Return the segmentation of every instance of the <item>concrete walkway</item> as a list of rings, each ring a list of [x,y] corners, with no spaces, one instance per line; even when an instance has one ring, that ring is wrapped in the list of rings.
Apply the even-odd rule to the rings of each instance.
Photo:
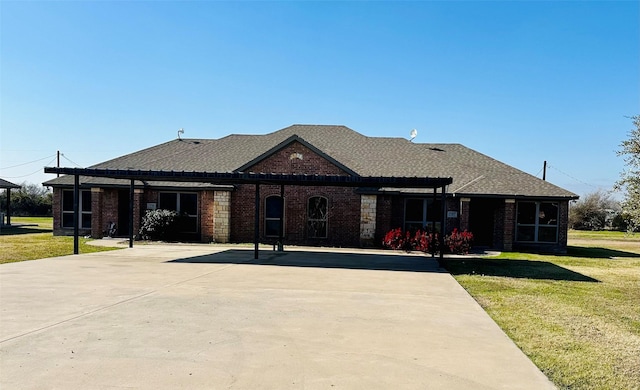
[[[282,253],[262,251],[260,261],[254,261],[251,248],[226,248],[215,246],[140,245],[129,249],[0,265],[0,389],[11,389],[375,389],[539,389],[554,388],[544,375],[535,367],[454,279],[429,258],[376,251],[336,251],[325,253],[299,248]]]

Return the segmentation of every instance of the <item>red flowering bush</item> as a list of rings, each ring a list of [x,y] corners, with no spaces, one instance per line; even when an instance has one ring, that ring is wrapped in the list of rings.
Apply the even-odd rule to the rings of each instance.
[[[445,245],[449,248],[450,252],[457,254],[468,254],[472,244],[473,240],[473,234],[465,230],[460,232],[456,229],[454,229],[451,234],[445,237]]]
[[[427,253],[433,253],[437,252],[438,244],[438,235],[436,234],[424,232],[420,230],[416,231],[413,233],[409,231],[403,232],[399,227],[388,232],[383,239],[383,247],[394,250],[417,251],[421,251]]]
[[[384,248],[395,250],[414,251],[419,251],[427,253],[434,254],[439,252],[439,237],[438,233],[430,233],[419,230],[413,233],[409,231],[404,232],[399,227],[388,232],[383,239],[382,243]],[[468,254],[473,240],[473,234],[466,231],[460,232],[455,228],[450,235],[445,236],[445,249],[448,249],[451,253],[462,254]]]

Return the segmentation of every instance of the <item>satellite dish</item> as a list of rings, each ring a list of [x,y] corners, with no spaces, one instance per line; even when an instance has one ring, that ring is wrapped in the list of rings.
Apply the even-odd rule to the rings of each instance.
[[[416,129],[412,129],[414,130],[411,130],[410,135],[410,141],[413,141],[414,137],[415,139],[418,133]]]
[[[181,127],[178,131],[178,139],[181,140],[181,139],[180,135],[183,134],[184,134],[184,129],[182,128]]]

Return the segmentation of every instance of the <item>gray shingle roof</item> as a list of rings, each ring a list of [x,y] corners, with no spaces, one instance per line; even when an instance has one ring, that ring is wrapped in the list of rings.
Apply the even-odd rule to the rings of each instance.
[[[570,192],[459,144],[436,144],[414,143],[402,138],[367,137],[344,126],[310,125],[293,125],[272,133],[261,135],[231,135],[218,139],[189,139],[175,140],[91,166],[96,168],[217,172],[234,172],[290,138],[295,136],[312,145],[329,159],[335,160],[359,176],[453,177],[453,184],[448,188],[448,192],[463,195],[523,196],[571,198],[578,196]],[[48,181],[46,185],[72,185],[72,178],[62,177]],[[112,179],[90,178],[81,182],[97,184]],[[114,185],[122,181],[112,181]]]
[[[8,188],[14,189],[21,188],[21,186],[10,182],[3,179],[0,179],[0,188],[3,189],[10,189]]]

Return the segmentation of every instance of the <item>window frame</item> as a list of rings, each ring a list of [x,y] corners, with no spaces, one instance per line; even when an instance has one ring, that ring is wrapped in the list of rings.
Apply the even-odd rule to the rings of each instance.
[[[265,237],[275,237],[279,238],[279,227],[278,229],[278,233],[274,235],[268,233],[269,229],[267,227],[268,222],[274,221],[278,221],[278,222],[282,220],[282,236],[284,237],[286,229],[286,198],[284,198],[279,195],[269,195],[265,197],[264,206],[264,233]],[[274,198],[279,199],[282,203],[282,212],[281,217],[276,218],[267,216],[268,205],[267,204],[269,200]]]
[[[83,190],[79,190],[78,219],[78,229],[91,229],[92,211],[92,197],[90,188]],[[73,221],[73,216],[74,212],[73,207],[73,202],[74,190],[64,189],[63,188],[61,198],[61,209],[60,207],[61,217],[60,226],[64,229],[70,229],[74,228],[73,224],[69,225],[65,225],[65,215],[71,215],[71,221]],[[66,211],[65,207],[65,194],[71,197],[71,209]],[[89,225],[83,225],[83,221],[88,216]],[[84,198],[88,193],[88,201],[86,203]],[[88,210],[87,207],[87,203],[88,203]]]
[[[314,239],[324,239],[328,238],[329,226],[329,200],[327,197],[319,195],[315,195],[308,198],[306,204],[306,212],[307,238]],[[325,213],[323,219],[315,218],[311,218],[310,213],[311,209],[310,205],[312,200],[317,198],[324,199],[325,205]],[[324,236],[315,235],[311,235],[312,231],[316,232],[316,229],[311,229],[312,222],[324,222]]]
[[[199,206],[200,200],[197,192],[179,191],[160,191],[158,194],[158,209],[163,209],[170,210],[174,211],[180,215],[195,219],[195,230],[189,230],[181,231],[178,233],[198,233],[200,226],[199,222],[200,210]],[[195,208],[196,214],[182,214],[181,195],[195,195],[195,201],[196,199]],[[162,200],[162,194],[176,194],[176,204],[175,209],[163,207]]]
[[[428,212],[429,208],[435,211],[439,204],[440,210],[441,212],[442,202],[429,197],[408,197],[404,198],[403,217],[403,226],[405,231],[414,229],[416,225],[420,225],[419,230],[424,231],[426,227],[431,231],[440,232],[442,222],[440,217],[435,221],[431,218]],[[422,220],[407,220],[407,202],[418,200],[422,202]]]
[[[557,244],[559,241],[559,227],[560,203],[552,201],[519,201],[516,205],[516,218],[515,242],[522,243],[551,244]],[[535,204],[535,212],[533,216],[534,222],[532,223],[520,223],[520,219],[519,221],[521,206],[526,203],[531,204],[531,203]],[[553,224],[540,222],[541,204],[550,204],[555,206],[556,210],[555,218],[550,218],[550,220],[556,222]],[[540,228],[555,228],[555,241],[540,241]],[[533,240],[524,240],[520,239],[520,233],[522,228],[533,228]]]

